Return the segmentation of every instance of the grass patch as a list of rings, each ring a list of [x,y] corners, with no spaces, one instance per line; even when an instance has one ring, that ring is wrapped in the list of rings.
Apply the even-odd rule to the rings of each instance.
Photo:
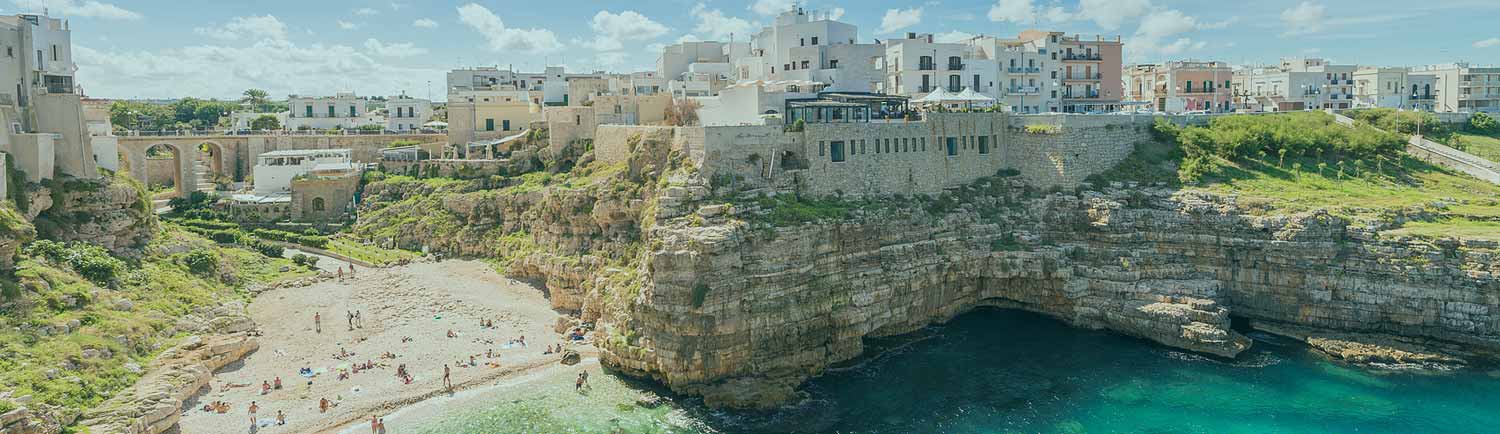
[[[40,402],[77,410],[92,408],[135,382],[140,375],[124,368],[128,362],[146,367],[159,351],[172,345],[183,336],[173,328],[177,321],[200,308],[246,298],[248,285],[308,274],[302,267],[292,267],[290,274],[277,271],[290,260],[269,258],[247,250],[224,247],[174,226],[166,226],[152,242],[144,259],[132,263],[115,282],[119,289],[104,288],[52,259],[20,255],[15,276],[1,278],[6,286],[17,285],[21,291],[0,304],[0,389],[12,391],[15,396],[30,395]],[[192,255],[214,255],[219,263],[215,273],[193,273],[188,257]]]
[[[382,248],[373,244],[365,244],[345,236],[336,236],[328,239],[326,249],[332,252],[379,266],[383,266],[405,261],[411,261],[421,256],[417,253],[403,250]]]
[[[1408,222],[1401,228],[1382,232],[1383,234],[1416,236],[1427,238],[1453,238],[1475,240],[1500,241],[1500,222],[1492,221],[1473,220],[1465,218],[1452,218],[1435,222]]]
[[[1448,145],[1493,162],[1500,162],[1500,134],[1453,133],[1444,138],[1438,138]]]

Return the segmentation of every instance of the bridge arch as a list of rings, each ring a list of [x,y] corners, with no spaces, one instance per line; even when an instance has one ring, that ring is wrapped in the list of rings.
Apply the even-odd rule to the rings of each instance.
[[[173,140],[158,140],[154,141],[142,141],[128,144],[122,143],[120,149],[121,159],[120,166],[126,169],[131,176],[150,187],[153,180],[161,179],[162,166],[166,166],[166,178],[171,179],[174,185],[170,197],[182,197],[196,187],[198,180],[193,170],[193,162],[198,159],[198,149],[193,146],[186,146]],[[172,164],[157,164],[153,175],[150,155],[155,149],[159,156],[161,152],[171,153]]]

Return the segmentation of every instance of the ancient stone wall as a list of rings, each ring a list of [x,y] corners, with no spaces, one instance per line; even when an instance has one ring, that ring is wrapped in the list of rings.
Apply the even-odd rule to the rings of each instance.
[[[299,221],[328,221],[341,220],[352,214],[354,203],[354,197],[359,185],[360,173],[351,173],[346,175],[325,177],[320,176],[304,177],[293,179],[291,186],[291,217]]]
[[[802,132],[785,132],[781,126],[705,126],[703,172],[716,186],[732,184],[741,190],[793,184],[802,192],[819,195],[887,196],[891,195],[935,194],[1011,168],[1020,171],[1027,181],[1041,187],[1078,185],[1088,176],[1108,169],[1130,154],[1135,143],[1148,140],[1154,118],[1147,116],[1074,115],[1011,116],[1001,113],[927,113],[924,121],[884,123],[808,123]],[[1174,122],[1196,122],[1183,118]]]

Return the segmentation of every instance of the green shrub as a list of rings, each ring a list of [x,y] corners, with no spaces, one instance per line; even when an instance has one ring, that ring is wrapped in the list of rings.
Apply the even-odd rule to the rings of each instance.
[[[1192,126],[1181,128],[1159,120],[1154,128],[1156,137],[1172,140],[1183,154],[1183,160],[1177,177],[1184,182],[1190,182],[1219,171],[1219,160],[1251,159],[1260,155],[1278,155],[1278,160],[1284,153],[1315,156],[1319,159],[1343,157],[1361,159],[1398,153],[1404,146],[1404,140],[1399,135],[1370,128],[1351,128],[1335,123],[1332,116],[1319,112],[1301,112],[1255,116],[1228,116],[1215,118],[1206,126]]]
[[[270,229],[256,229],[251,232],[256,237],[264,239],[287,242],[318,248],[326,248],[328,244],[328,238],[320,235],[307,235],[286,231]]]
[[[23,251],[30,257],[43,257],[53,262],[67,265],[88,280],[102,286],[112,286],[118,277],[125,269],[125,262],[114,257],[105,249],[99,246],[78,242],[64,244],[49,240],[38,240],[27,246]]]
[[[1469,123],[1469,127],[1472,131],[1486,134],[1500,132],[1500,122],[1487,114],[1482,112],[1475,112],[1470,118]]]
[[[212,252],[207,250],[199,249],[187,253],[183,258],[184,264],[188,266],[189,270],[200,275],[210,275],[218,270],[219,260],[218,256]]]
[[[186,197],[179,197],[169,200],[168,204],[174,212],[182,213],[191,210],[208,208],[213,202],[217,200],[217,196],[215,195],[200,191],[193,191]]]
[[[801,132],[805,131],[806,125],[805,121],[802,119],[798,119],[785,128],[785,132]]]

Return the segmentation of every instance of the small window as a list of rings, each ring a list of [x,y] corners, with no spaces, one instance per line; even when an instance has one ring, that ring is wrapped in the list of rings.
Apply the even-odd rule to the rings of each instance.
[[[844,148],[845,142],[841,141],[833,141],[829,143],[831,158],[831,162],[845,162]]]
[[[825,156],[825,142],[819,140],[818,145],[818,156],[820,157]]]
[[[920,138],[921,151],[925,152],[926,148],[925,146],[926,144],[925,137],[921,137],[923,138]]]
[[[314,211],[325,211],[325,202],[323,198],[319,197],[320,198],[314,198],[312,202],[312,207]]]
[[[987,155],[989,152],[989,136],[978,136],[978,153],[982,155]]]
[[[814,37],[811,38],[811,45],[818,45],[819,43],[819,37],[814,36]]]
[[[947,137],[946,140],[947,156],[956,156],[958,152],[958,139],[955,137]]]

